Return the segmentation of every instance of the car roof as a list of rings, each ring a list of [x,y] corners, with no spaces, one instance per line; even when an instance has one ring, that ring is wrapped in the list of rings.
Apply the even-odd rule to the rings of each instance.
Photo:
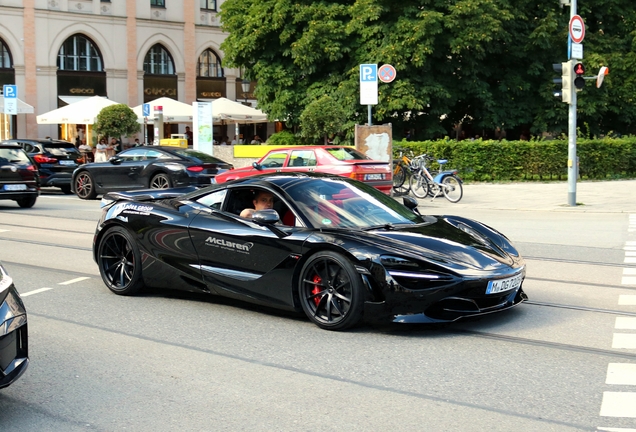
[[[277,151],[300,150],[326,149],[337,148],[355,148],[354,146],[336,145],[296,145],[292,146],[280,147],[270,150],[270,152]]]
[[[3,141],[3,143],[8,143],[23,142],[43,144],[48,144],[52,143],[57,144],[67,144],[74,145],[73,143],[68,141],[62,140],[41,138],[35,139],[26,138],[24,139],[19,138],[17,139],[12,139]]]
[[[282,172],[278,173],[267,173],[241,178],[220,184],[236,185],[240,185],[244,186],[249,185],[263,185],[272,184],[284,189],[291,184],[301,181],[312,181],[318,179],[328,179],[341,180],[345,182],[350,180],[346,177],[332,174],[311,172]]]
[[[19,145],[14,143],[8,142],[0,142],[0,147],[3,148],[10,148],[21,149],[23,148]]]

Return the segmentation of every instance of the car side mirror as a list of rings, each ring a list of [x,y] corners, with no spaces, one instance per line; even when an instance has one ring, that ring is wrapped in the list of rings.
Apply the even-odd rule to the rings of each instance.
[[[113,156],[108,160],[111,164],[116,165],[117,165],[121,164],[122,160],[120,157],[117,156]]]
[[[264,210],[255,211],[252,216],[253,221],[259,224],[268,225],[272,225],[280,221],[279,215],[275,210],[271,209],[266,209]]]
[[[253,168],[254,168],[260,171],[261,169],[262,171],[262,166],[257,162],[253,162],[252,164]]]
[[[416,211],[418,206],[418,201],[414,198],[410,196],[404,196],[403,199],[403,204],[408,208],[413,211]]]

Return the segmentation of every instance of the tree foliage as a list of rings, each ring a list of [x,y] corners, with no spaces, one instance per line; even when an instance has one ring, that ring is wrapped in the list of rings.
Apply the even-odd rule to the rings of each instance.
[[[522,129],[535,133],[567,131],[568,106],[553,96],[555,74],[551,64],[566,61],[569,7],[560,7],[558,1],[540,2],[532,0],[327,0],[226,0],[221,7],[222,28],[230,34],[222,45],[225,66],[243,67],[250,78],[257,80],[256,94],[260,108],[272,118],[284,119],[290,127],[298,127],[304,108],[323,95],[330,95],[346,112],[345,125],[351,137],[354,123],[366,123],[366,107],[359,105],[359,65],[363,63],[391,64],[397,69],[397,79],[389,84],[379,83],[379,104],[373,107],[373,123],[393,123],[396,137],[404,129],[414,129],[417,139],[446,135],[459,123],[469,124],[475,130],[502,128],[509,130]],[[585,62],[589,76],[596,74],[600,66],[608,66],[611,72],[600,90],[590,82],[578,96],[578,120],[590,124],[590,134],[614,132],[633,133],[636,128],[636,107],[633,102],[635,85],[636,2],[629,0],[598,0],[580,4],[578,12],[586,23]]]
[[[137,116],[131,108],[124,104],[117,104],[103,108],[97,116],[97,121],[93,127],[94,132],[99,136],[110,137],[114,137],[118,138],[124,136],[129,137],[140,131],[141,126],[138,122]]]
[[[330,95],[323,95],[323,96],[309,103],[300,116],[301,136],[308,138],[323,139],[323,144],[327,144],[330,135],[334,135],[340,133],[343,129],[347,113]]]

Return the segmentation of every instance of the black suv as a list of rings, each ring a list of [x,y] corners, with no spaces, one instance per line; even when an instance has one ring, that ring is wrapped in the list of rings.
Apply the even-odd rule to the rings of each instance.
[[[0,143],[0,200],[13,200],[17,202],[20,207],[29,208],[34,205],[39,195],[39,182],[37,170],[32,161],[20,146],[13,144],[6,144]],[[0,370],[0,377],[3,375]]]
[[[59,187],[64,194],[71,194],[71,179],[73,171],[84,162],[82,154],[78,151],[73,143],[61,140],[43,139],[13,139],[4,141],[3,144],[18,144],[23,148],[35,163],[38,169],[40,178],[40,186],[45,187]]]

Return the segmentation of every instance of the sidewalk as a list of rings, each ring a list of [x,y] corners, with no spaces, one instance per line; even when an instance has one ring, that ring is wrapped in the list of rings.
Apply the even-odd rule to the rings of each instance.
[[[471,183],[463,185],[463,198],[456,204],[451,203],[441,195],[431,202],[430,198],[418,199],[421,208],[426,209],[478,208],[485,209],[574,212],[617,213],[636,213],[636,180],[618,180],[614,181],[579,181],[576,185],[576,202],[580,205],[574,206],[568,205],[568,181],[544,183],[507,183],[503,184],[485,183]]]

